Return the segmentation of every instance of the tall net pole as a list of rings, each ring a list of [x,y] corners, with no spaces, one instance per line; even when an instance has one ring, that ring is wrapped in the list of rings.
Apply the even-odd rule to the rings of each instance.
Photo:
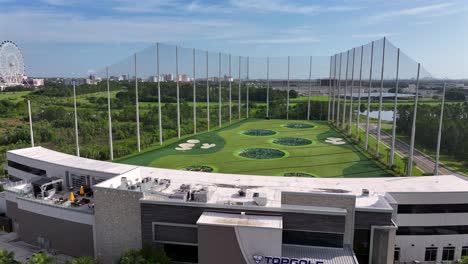
[[[339,70],[338,83],[337,100],[337,127],[339,127],[340,121],[340,105],[341,99],[340,101],[341,85],[341,77],[342,59],[342,53],[340,53],[340,65]]]
[[[397,58],[396,79],[396,83],[394,101],[393,115],[392,134],[392,139],[390,153],[390,157],[389,164],[391,168],[394,164],[395,149],[396,131],[397,111],[399,83],[399,76],[400,56],[400,50],[398,47],[397,54]]]
[[[269,96],[270,98],[269,91],[270,87],[269,70],[269,57],[267,57],[267,87],[266,106],[266,117],[268,120],[269,116]]]
[[[219,62],[218,66],[219,70],[218,75],[218,119],[219,127],[222,127],[222,100],[221,95],[222,91],[221,74],[221,53],[219,53]]]
[[[180,120],[181,122],[180,111],[180,96],[179,77],[179,67],[178,62],[179,64],[178,53],[178,46],[176,46],[176,88],[177,106],[177,120],[178,134],[178,138],[182,137],[181,136],[181,125]]]
[[[240,121],[241,117],[241,58],[239,55],[238,72],[238,118]]]
[[[160,71],[160,66],[159,47],[159,43],[157,43],[156,51],[157,55],[156,54],[157,70],[157,82],[158,102],[158,112],[159,132],[159,140],[161,146],[163,143],[163,131],[162,124],[161,97],[161,93],[160,78],[161,80]]]
[[[192,53],[193,63],[193,128],[194,134],[197,134],[197,116],[196,109],[197,111],[196,102],[196,52],[194,48],[193,51],[193,55]]]
[[[360,141],[360,121],[361,103],[361,99],[362,81],[362,76],[363,60],[363,56],[364,46],[361,46],[360,68],[359,77],[359,82],[358,97],[358,101],[356,123],[356,140]]]
[[[436,155],[436,159],[434,171],[434,175],[439,175],[439,167],[440,149],[441,141],[443,122],[444,111],[445,99],[446,83],[444,83],[442,98],[441,110],[440,115],[438,133],[437,142]]]
[[[137,136],[137,149],[139,153],[141,151],[140,138],[140,127],[139,108],[138,89],[138,84],[137,65],[137,55],[135,52],[134,57],[134,63],[135,87],[135,98],[136,110]]]
[[[206,89],[207,111],[207,130],[210,131],[210,94],[209,75],[209,58],[208,51],[206,51]]]
[[[381,138],[381,114],[382,110],[383,94],[384,79],[385,59],[385,57],[386,39],[384,36],[383,43],[382,61],[381,74],[381,81],[379,99],[378,121],[377,128],[376,151],[374,157],[377,158],[379,157],[380,144]]]
[[[408,163],[407,176],[410,176],[412,173],[413,162],[414,150],[415,137],[416,127],[417,112],[418,106],[418,95],[419,87],[420,79],[419,81],[420,75],[420,63],[418,63],[417,78],[416,90],[415,97],[414,110],[412,124],[411,136],[410,145],[410,150]]]
[[[329,82],[328,99],[328,106],[327,121],[330,121],[331,119],[331,101],[332,83],[332,68],[333,58],[334,57],[330,56],[330,65]]]
[[[232,78],[233,80],[232,76],[231,67],[232,66],[231,61],[231,54],[229,54],[229,121],[231,124],[232,120]]]
[[[246,118],[249,118],[249,88],[250,84],[249,73],[249,57],[247,57],[247,75],[246,80],[247,78],[246,89]]]
[[[349,55],[350,51],[348,49],[346,57],[346,65],[345,82],[343,100],[343,114],[342,118],[341,129],[344,131],[346,120],[346,108],[347,96],[348,78],[349,60]]]
[[[336,97],[336,89],[337,84],[336,80],[337,62],[337,54],[335,54],[334,57],[334,69],[333,92],[332,110],[332,119],[334,123],[336,121],[335,117],[335,113]]]
[[[355,48],[353,48],[352,57],[353,55],[352,64],[351,80],[350,93],[350,104],[349,109],[348,128],[348,133],[350,136],[351,132],[352,122],[353,104],[353,100],[354,94],[353,95],[354,81],[354,77],[355,59]]]
[[[75,130],[75,134],[76,152],[76,156],[80,157],[79,137],[78,130],[78,119],[77,114],[76,95],[76,82],[77,81],[73,80],[73,94],[74,112],[74,116]]]
[[[286,111],[286,119],[289,120],[289,102],[290,84],[290,56],[288,56],[287,67],[288,71],[287,72],[287,94]]]
[[[312,77],[312,56],[310,56],[309,59],[309,70],[308,87],[308,93],[307,110],[307,120],[310,120],[311,108],[311,95]]]
[[[108,124],[109,144],[109,148],[110,160],[112,160],[114,159],[113,154],[113,147],[112,128],[111,109],[110,89],[109,72],[108,68],[106,68],[107,89],[107,93],[108,119]]]
[[[31,147],[33,147],[35,146],[34,141],[33,125],[32,122],[31,105],[31,103],[29,99],[28,102],[28,113],[29,119],[30,135]]]
[[[367,111],[366,120],[365,143],[364,143],[366,152],[368,149],[369,130],[370,114],[370,107],[371,99],[372,79],[372,74],[373,62],[374,44],[374,40],[371,45],[371,58],[369,84],[368,94],[367,103]]]

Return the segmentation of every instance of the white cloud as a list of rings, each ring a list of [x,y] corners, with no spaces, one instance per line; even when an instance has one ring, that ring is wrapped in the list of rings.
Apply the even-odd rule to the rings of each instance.
[[[392,33],[367,33],[365,34],[352,34],[351,37],[353,38],[370,39],[376,39],[385,37],[394,36],[398,34]]]
[[[4,13],[0,18],[0,24],[8,24],[8,27],[0,27],[0,35],[13,38],[18,41],[35,42],[65,42],[88,43],[106,43],[119,42],[124,43],[169,42],[180,42],[181,40],[194,39],[214,38],[225,35],[227,31],[234,36],[241,36],[243,32],[250,33],[246,26],[238,22],[233,22],[223,19],[211,19],[195,18],[187,19],[183,17],[162,16],[146,17],[124,17],[106,17],[90,18],[71,13],[55,13],[43,11],[18,11]],[[9,21],[17,21],[10,24]]]
[[[329,12],[352,11],[361,9],[360,7],[352,6],[326,6],[326,7],[318,5],[303,4],[299,4],[295,1],[273,0],[230,0],[230,3],[233,7],[249,11],[270,12],[296,13],[307,14],[316,14],[324,12]]]
[[[235,40],[231,41],[232,43],[243,44],[292,44],[309,43],[313,43],[320,42],[320,39],[315,37],[308,37],[305,36],[301,37],[290,37],[268,38],[251,38],[240,40]]]
[[[379,20],[398,17],[409,16],[429,16],[434,15],[441,12],[446,12],[456,6],[452,3],[442,3],[440,4],[433,4],[403,9],[395,11],[390,11],[378,14],[370,17],[371,20]]]

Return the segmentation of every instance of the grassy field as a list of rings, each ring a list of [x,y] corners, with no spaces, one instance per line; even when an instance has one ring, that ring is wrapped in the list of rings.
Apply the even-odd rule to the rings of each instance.
[[[186,138],[163,147],[148,151],[143,153],[122,158],[116,161],[123,163],[177,169],[181,169],[193,165],[205,165],[214,168],[214,172],[265,175],[281,175],[292,172],[308,173],[317,177],[365,177],[392,176],[389,172],[377,165],[374,161],[347,142],[343,145],[333,145],[323,141],[329,137],[343,137],[340,133],[329,127],[328,123],[318,121],[310,122],[315,127],[302,129],[287,128],[283,125],[290,123],[297,123],[298,121],[250,119],[228,126],[216,131],[208,132]],[[248,148],[270,148],[279,149],[287,154],[284,158],[262,160],[239,157],[237,153]],[[281,137],[294,137],[312,140],[312,144],[303,146],[286,146],[274,144],[272,140]],[[276,131],[276,135],[268,136],[248,136],[241,133],[250,129],[267,129]],[[180,151],[174,149],[188,139],[197,139],[202,141],[191,150]],[[217,144],[215,148],[208,149],[200,149],[201,143]]]
[[[17,92],[0,92],[0,100],[8,100],[15,103],[20,101],[24,100],[24,96],[28,95],[31,92],[29,91],[19,91]]]

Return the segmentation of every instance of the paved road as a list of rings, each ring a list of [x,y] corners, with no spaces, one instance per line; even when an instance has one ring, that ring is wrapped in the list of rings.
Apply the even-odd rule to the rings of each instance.
[[[426,172],[433,172],[435,167],[435,160],[425,155],[421,152],[415,148],[413,155],[413,159],[417,166]],[[397,153],[398,153],[402,156],[409,156],[409,152],[410,150],[409,145],[404,142],[400,140],[396,139],[395,144],[395,148]],[[444,167],[439,163],[439,175],[450,175],[463,176],[459,174]],[[381,134],[381,139],[386,145],[391,146],[392,136],[382,131]],[[372,124],[371,123],[369,133],[375,137],[376,137],[377,133],[377,126]],[[361,124],[361,128],[365,130],[365,124]]]

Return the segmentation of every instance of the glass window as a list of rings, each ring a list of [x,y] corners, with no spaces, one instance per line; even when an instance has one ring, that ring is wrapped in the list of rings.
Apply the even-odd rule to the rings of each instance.
[[[19,163],[13,162],[15,161],[8,160],[8,166],[16,169],[39,176],[46,176],[46,172],[47,171],[36,168],[25,165]]]
[[[428,247],[430,248],[426,248],[425,255],[425,261],[436,261],[437,257],[437,248],[433,247]]]
[[[462,256],[468,256],[468,246],[464,246],[466,247],[462,247],[461,257]]]
[[[442,260],[445,261],[453,261],[454,259],[455,247],[444,247],[443,249],[442,256]]]
[[[463,213],[468,212],[468,204],[419,204],[415,205],[398,205],[398,209],[397,210],[399,214],[415,214],[438,213]]]
[[[173,261],[175,262],[192,263],[198,263],[198,247],[196,246],[177,245],[171,244],[163,244],[164,250],[169,258]]]
[[[395,248],[394,253],[394,261],[399,261],[400,257],[400,248]]]
[[[464,234],[468,234],[468,226],[430,226],[418,227],[415,226],[411,227],[399,227],[397,231],[397,235],[447,235]]]
[[[314,232],[299,231],[289,230],[283,230],[283,244],[306,245],[312,246],[333,247],[343,247],[343,234],[324,233]]]

